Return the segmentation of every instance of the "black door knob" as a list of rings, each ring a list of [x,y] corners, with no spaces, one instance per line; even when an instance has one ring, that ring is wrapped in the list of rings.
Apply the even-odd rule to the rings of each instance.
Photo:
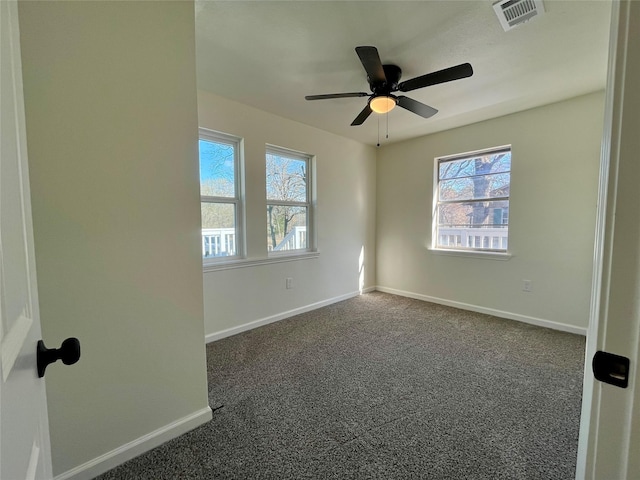
[[[42,340],[39,340],[37,346],[37,363],[38,377],[43,377],[47,366],[61,359],[64,364],[69,365],[76,363],[80,357],[80,343],[78,339],[71,337],[63,341],[59,349],[50,349],[46,348]]]

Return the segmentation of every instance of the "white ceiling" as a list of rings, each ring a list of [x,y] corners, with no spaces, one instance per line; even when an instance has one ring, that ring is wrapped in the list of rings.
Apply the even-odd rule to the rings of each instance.
[[[196,39],[198,88],[274,114],[373,145],[377,143],[379,117],[382,143],[391,143],[496,117],[603,89],[606,79],[610,9],[610,1],[544,0],[545,14],[508,32],[502,29],[492,7],[492,0],[455,1],[240,1],[196,0]],[[308,101],[303,96],[314,94],[369,91],[366,74],[354,50],[359,45],[376,45],[383,63],[400,65],[405,80],[465,62],[471,63],[475,72],[472,77],[408,92],[407,96],[437,108],[440,112],[427,120],[399,107],[388,114],[389,139],[385,141],[386,117],[372,114],[362,126],[349,125],[366,104],[367,97]]]

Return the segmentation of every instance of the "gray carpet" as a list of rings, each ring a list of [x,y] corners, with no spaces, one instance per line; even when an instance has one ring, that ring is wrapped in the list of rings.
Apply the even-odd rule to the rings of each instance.
[[[574,479],[581,400],[584,337],[378,292],[367,294],[209,344],[207,350],[210,406],[215,409],[212,421],[102,475],[100,479]]]

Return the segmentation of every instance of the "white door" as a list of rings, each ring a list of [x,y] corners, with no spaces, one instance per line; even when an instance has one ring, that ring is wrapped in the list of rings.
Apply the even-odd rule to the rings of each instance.
[[[592,479],[631,480],[640,478],[640,378],[638,365],[640,337],[640,49],[640,2],[633,0],[613,1],[609,73],[606,97],[606,113],[603,145],[597,243],[590,325],[588,335],[577,475],[578,479]],[[591,362],[596,351],[605,351],[628,358],[630,362],[627,388],[622,388],[595,380],[591,370]]]
[[[52,479],[51,459],[44,379],[38,378],[36,366],[36,346],[41,334],[39,320],[26,148],[26,141],[17,8],[16,1],[0,0],[0,263],[0,478],[13,480],[41,478]]]

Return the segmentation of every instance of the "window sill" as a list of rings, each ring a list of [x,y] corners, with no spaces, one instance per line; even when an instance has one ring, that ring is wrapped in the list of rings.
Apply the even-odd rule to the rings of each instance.
[[[258,266],[294,261],[318,258],[320,254],[318,251],[310,251],[308,252],[301,252],[293,254],[288,254],[272,255],[267,258],[255,259],[238,259],[213,263],[205,263],[203,266],[204,273],[211,272],[234,269]]]
[[[506,252],[484,251],[479,251],[459,250],[451,249],[429,248],[430,252],[437,255],[454,256],[478,258],[492,260],[506,261],[511,259],[513,255]]]

